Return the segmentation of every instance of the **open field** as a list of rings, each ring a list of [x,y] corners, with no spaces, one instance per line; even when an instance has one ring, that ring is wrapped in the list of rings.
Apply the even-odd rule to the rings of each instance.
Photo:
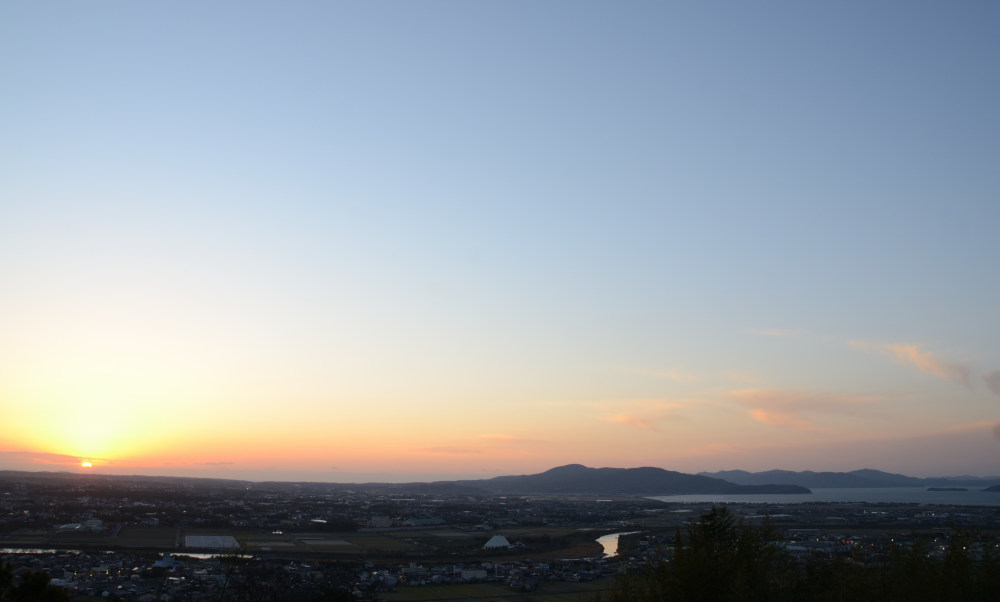
[[[545,582],[539,590],[534,592],[525,592],[511,588],[501,583],[457,584],[458,585],[397,587],[393,592],[381,594],[386,601],[420,601],[475,600],[483,602],[498,601],[581,602],[595,600],[599,594],[609,589],[613,583],[612,577],[585,583]]]
[[[82,546],[107,545],[108,539],[106,535],[82,532],[78,533],[72,532],[66,533],[55,533],[47,540],[47,544],[63,546]]]
[[[116,538],[109,540],[110,545],[129,547],[156,547],[173,548],[177,541],[177,529],[173,527],[123,527]]]
[[[31,531],[24,531],[7,534],[0,536],[0,547],[44,547],[53,535],[50,533],[42,533]]]
[[[113,549],[181,550],[186,536],[232,536],[250,552],[321,554],[342,557],[358,556],[409,557],[416,555],[434,557],[449,557],[454,554],[471,555],[483,560],[497,559],[501,560],[528,555],[539,559],[580,558],[600,554],[604,549],[595,541],[605,530],[582,530],[566,527],[544,527],[508,529],[502,532],[513,542],[525,542],[530,548],[487,552],[480,547],[489,538],[488,534],[446,529],[339,532],[298,532],[277,534],[232,529],[206,528],[146,527],[124,526],[113,535],[108,532],[98,533],[76,532],[57,533],[35,531],[9,534],[0,539],[0,547],[99,547]]]

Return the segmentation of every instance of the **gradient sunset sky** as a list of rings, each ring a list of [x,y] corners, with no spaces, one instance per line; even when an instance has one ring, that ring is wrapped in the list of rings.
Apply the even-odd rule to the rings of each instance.
[[[532,473],[567,463],[696,471],[728,469],[850,470],[867,467],[915,475],[1000,474],[1000,6],[993,2],[571,2],[4,2],[0,12],[0,469],[91,471],[286,480],[403,481]]]

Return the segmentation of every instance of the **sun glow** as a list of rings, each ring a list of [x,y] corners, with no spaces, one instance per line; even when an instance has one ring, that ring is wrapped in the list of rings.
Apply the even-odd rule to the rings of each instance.
[[[84,461],[79,465],[83,468],[90,468],[92,467],[92,463],[88,461]]]

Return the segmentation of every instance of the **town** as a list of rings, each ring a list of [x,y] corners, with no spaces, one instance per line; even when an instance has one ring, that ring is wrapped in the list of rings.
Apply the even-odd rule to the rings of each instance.
[[[91,474],[4,472],[0,474],[0,559],[20,575],[30,572],[48,574],[51,586],[64,588],[73,599],[167,600],[274,599],[406,600],[545,595],[545,599],[592,599],[612,586],[616,574],[652,566],[672,549],[675,536],[712,509],[711,504],[666,502],[641,497],[577,495],[482,495],[448,484],[394,484],[262,483],[206,479],[107,476]],[[1000,528],[1000,507],[851,503],[802,503],[798,504],[729,504],[726,509],[744,525],[767,525],[794,558],[825,557],[877,558],[880,550],[917,536],[932,543],[932,553],[945,554],[955,529],[996,535]]]

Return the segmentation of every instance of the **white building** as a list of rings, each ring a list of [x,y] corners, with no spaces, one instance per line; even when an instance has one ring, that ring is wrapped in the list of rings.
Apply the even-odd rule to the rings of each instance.
[[[495,535],[482,547],[485,549],[493,549],[510,548],[512,544],[508,541],[506,537],[501,535]]]

